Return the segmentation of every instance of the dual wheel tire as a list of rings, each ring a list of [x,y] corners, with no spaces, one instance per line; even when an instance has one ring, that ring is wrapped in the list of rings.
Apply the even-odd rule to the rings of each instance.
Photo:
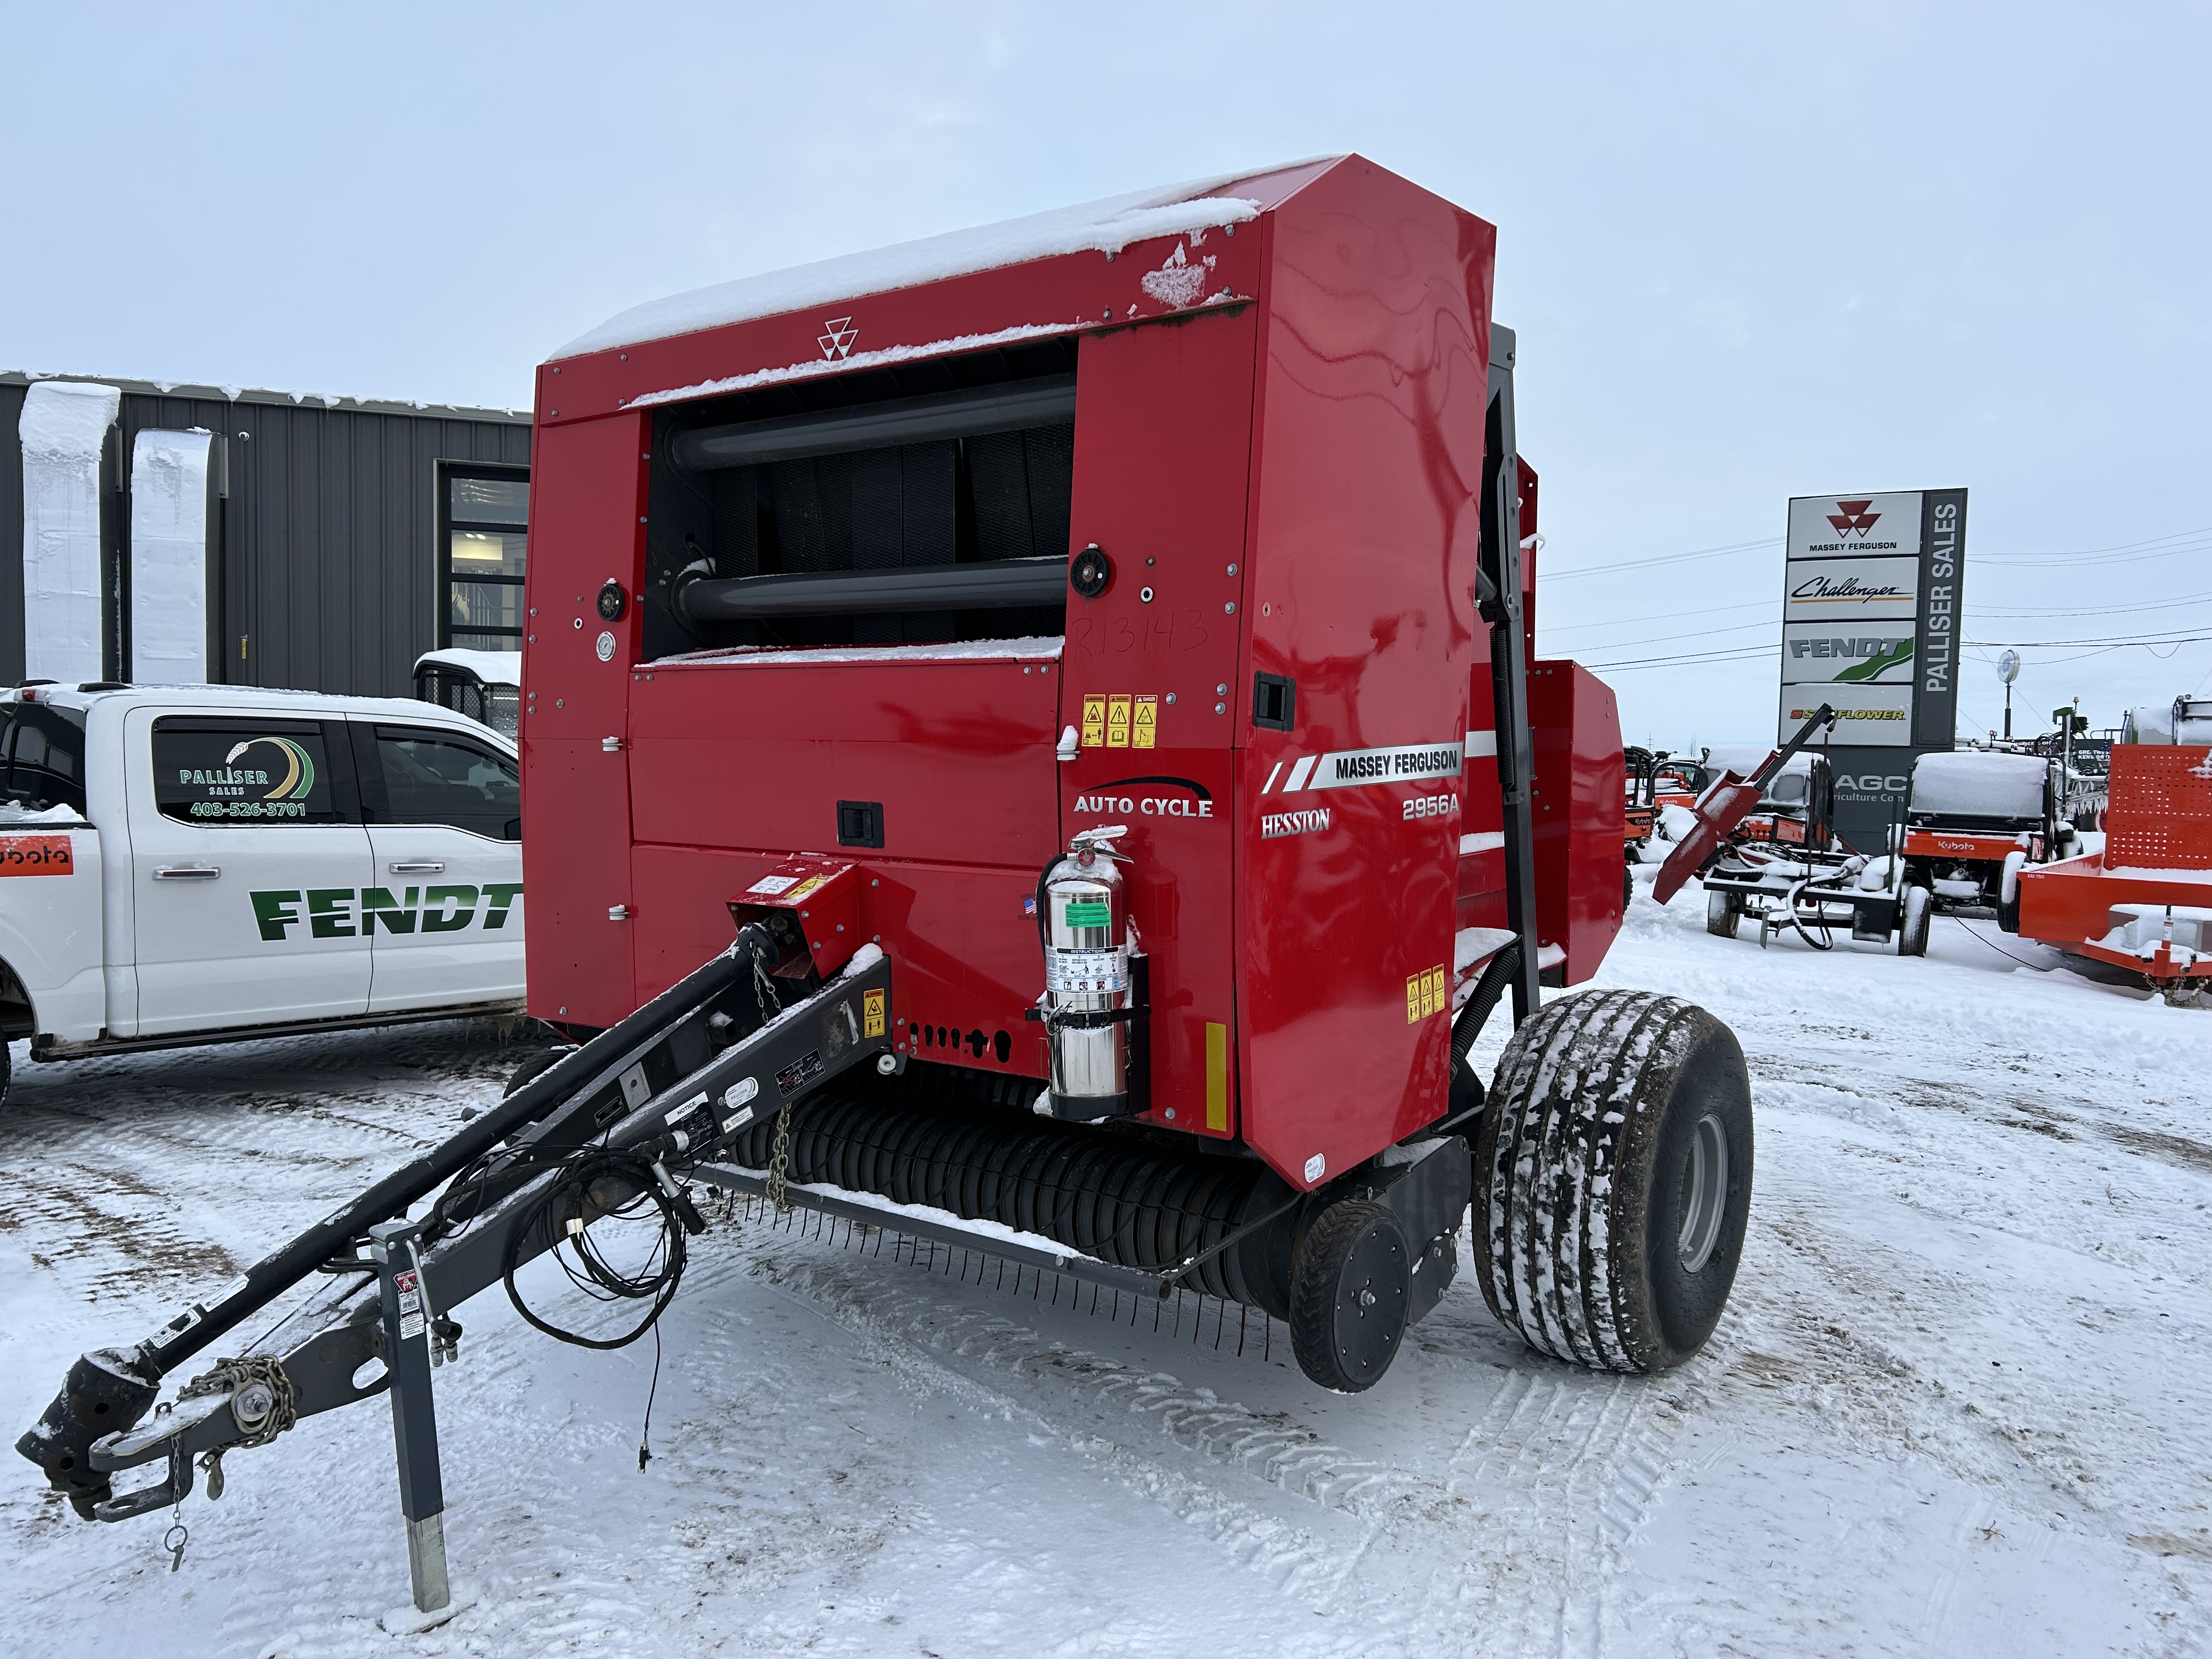
[[[1743,1249],[1752,1187],[1753,1141],[1748,1073],[1734,1033],[1705,1010],[1672,997],[1617,989],[1583,994],[1551,1003],[1521,1026],[1502,1054],[1473,1150],[1473,1218],[1476,1276],[1492,1314],[1541,1353],[1596,1370],[1647,1374],[1680,1364],[1703,1346],[1725,1308]],[[1402,1345],[1410,1297],[1412,1242],[1388,1206],[1353,1197],[1322,1209],[1300,1239],[1291,1270],[1291,1322],[1294,1356],[1311,1380],[1345,1393],[1371,1387]]]

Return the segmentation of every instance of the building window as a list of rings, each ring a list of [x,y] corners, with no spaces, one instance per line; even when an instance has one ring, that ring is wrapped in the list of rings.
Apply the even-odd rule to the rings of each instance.
[[[526,472],[515,469],[453,467],[445,471],[441,541],[445,609],[440,630],[441,645],[503,652],[520,651],[521,645],[529,483]]]

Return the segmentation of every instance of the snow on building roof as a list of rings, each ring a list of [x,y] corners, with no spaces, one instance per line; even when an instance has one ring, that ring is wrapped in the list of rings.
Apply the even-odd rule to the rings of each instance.
[[[802,264],[668,296],[629,308],[552,353],[556,361],[1085,250],[1115,253],[1132,242],[1245,222],[1262,210],[1257,198],[1214,193],[1237,183],[1336,158],[1324,156],[1193,180]]]
[[[1923,754],[1914,762],[1910,801],[1912,812],[2002,818],[2040,818],[2044,810],[2044,794],[2050,763],[2040,757],[1999,752],[1960,750]]]
[[[0,369],[0,386],[67,383],[103,386],[127,394],[281,406],[319,406],[352,412],[438,416],[508,423],[527,422],[532,418],[531,410],[379,398],[324,392],[306,392],[102,375],[77,375],[49,372]]]

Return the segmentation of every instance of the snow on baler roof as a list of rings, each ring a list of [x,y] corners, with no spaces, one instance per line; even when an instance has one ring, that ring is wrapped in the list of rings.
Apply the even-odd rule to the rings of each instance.
[[[1215,194],[1228,187],[1335,159],[1326,155],[1187,181],[775,270],[678,294],[631,307],[561,347],[548,361],[558,361],[1086,250],[1114,254],[1133,242],[1244,222],[1258,216],[1269,204],[1260,196]]]
[[[1914,762],[1910,809],[1914,813],[2013,819],[2040,819],[2050,762],[2038,757],[1970,750],[1923,754]]]

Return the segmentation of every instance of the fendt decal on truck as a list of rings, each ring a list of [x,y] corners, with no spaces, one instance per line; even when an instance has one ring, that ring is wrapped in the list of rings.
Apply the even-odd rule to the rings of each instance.
[[[230,749],[221,769],[178,769],[177,783],[181,787],[207,788],[213,798],[191,801],[188,809],[191,817],[203,818],[300,818],[307,816],[306,800],[314,788],[316,775],[313,760],[303,745],[288,738],[268,736],[246,739]],[[254,799],[245,799],[246,791],[271,783],[270,770],[235,764],[248,750],[264,744],[275,746],[286,762],[286,769],[267,793]]]
[[[481,904],[483,932],[502,928],[511,907],[523,892],[521,883],[438,885],[422,889],[406,887],[401,897],[381,887],[253,891],[248,894],[262,940],[278,943],[290,938],[288,929],[301,922],[301,907],[304,905],[309,938],[372,937],[380,925],[392,935],[464,931],[474,923]]]

